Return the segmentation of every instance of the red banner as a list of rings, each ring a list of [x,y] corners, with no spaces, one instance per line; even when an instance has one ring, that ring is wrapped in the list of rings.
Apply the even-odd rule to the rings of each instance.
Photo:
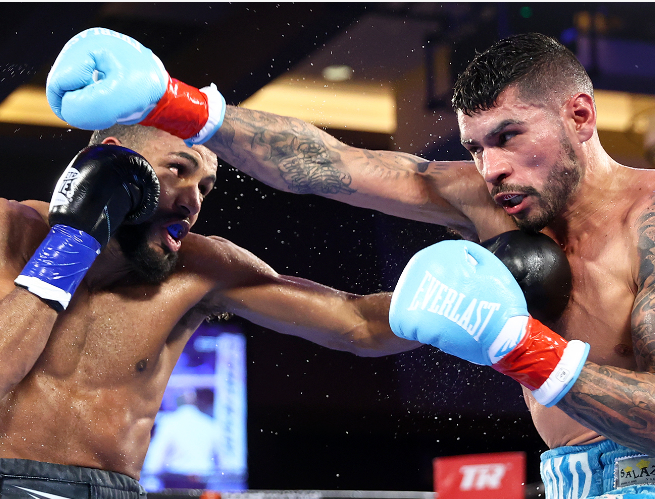
[[[478,454],[437,458],[433,459],[434,485],[439,499],[524,499],[525,469],[525,455],[521,452]]]

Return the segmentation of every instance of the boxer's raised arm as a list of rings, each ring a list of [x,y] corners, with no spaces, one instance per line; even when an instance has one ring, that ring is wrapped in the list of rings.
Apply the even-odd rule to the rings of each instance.
[[[42,202],[40,208],[37,202],[21,203],[0,198],[0,271],[5,278],[1,280],[6,284],[0,290],[0,328],[3,332],[0,336],[0,398],[4,397],[24,378],[36,361],[44,348],[58,314],[54,309],[38,297],[24,289],[15,287],[11,282],[28,260],[35,249],[48,232],[49,228],[42,215],[47,215],[47,204]]]
[[[480,232],[483,239],[514,227],[512,222],[491,200],[484,182],[471,161],[430,162],[416,156],[400,152],[367,150],[348,146],[314,126],[301,120],[247,109],[228,106],[222,127],[205,144],[221,158],[242,171],[275,188],[294,193],[319,195],[354,205],[409,219],[447,226],[473,238]]]
[[[131,124],[135,123],[160,128],[184,139],[188,145],[205,144],[227,162],[273,187],[296,193],[311,193],[401,217],[450,227],[468,238],[483,240],[516,227],[503,211],[492,202],[484,182],[471,162],[430,162],[409,154],[392,151],[372,151],[347,146],[315,127],[300,120],[234,107],[226,108],[224,100],[214,85],[199,90],[170,77],[159,59],[148,49],[132,38],[104,28],[91,28],[75,36],[64,46],[48,76],[46,91],[51,108],[58,116],[74,126],[87,129],[107,128],[115,123]]]

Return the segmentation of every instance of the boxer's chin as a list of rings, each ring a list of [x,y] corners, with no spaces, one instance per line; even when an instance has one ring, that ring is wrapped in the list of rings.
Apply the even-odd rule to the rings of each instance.
[[[162,246],[158,248],[153,247],[149,237],[152,225],[149,223],[134,225],[124,225],[119,228],[114,236],[126,258],[131,262],[138,277],[149,284],[158,284],[165,280],[175,269],[179,255]]]

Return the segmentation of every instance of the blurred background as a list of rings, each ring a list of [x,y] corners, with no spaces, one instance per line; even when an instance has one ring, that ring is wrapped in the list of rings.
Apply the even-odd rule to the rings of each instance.
[[[3,160],[0,196],[21,200],[31,198],[49,200],[57,177],[77,151],[86,145],[90,133],[68,127],[50,112],[43,92],[47,73],[60,49],[71,36],[88,27],[102,26],[133,36],[159,56],[172,76],[200,88],[214,81],[229,103],[289,115],[313,122],[345,142],[365,148],[399,150],[435,160],[466,159],[449,102],[454,79],[474,55],[498,39],[514,33],[537,31],[557,38],[579,56],[595,83],[600,140],[616,161],[638,168],[652,168],[655,155],[655,4],[645,3],[226,3],[29,3],[0,3],[0,148]],[[518,385],[490,369],[480,368],[425,347],[407,354],[371,359],[333,351],[259,328],[237,318],[222,326],[245,339],[247,486],[253,489],[315,489],[432,490],[432,458],[459,454],[514,451],[527,453],[527,483],[538,483],[538,454],[546,449],[530,422]],[[254,252],[281,273],[303,277],[359,294],[391,290],[407,260],[416,251],[448,236],[441,227],[402,220],[315,197],[279,193],[222,164],[214,193],[206,200],[196,232],[221,235]]]

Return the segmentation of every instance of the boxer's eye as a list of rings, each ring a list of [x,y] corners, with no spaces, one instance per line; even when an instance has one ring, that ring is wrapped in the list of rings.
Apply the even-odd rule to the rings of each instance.
[[[517,132],[505,132],[501,133],[499,137],[499,141],[500,145],[504,145],[505,144],[512,138],[517,135]]]

